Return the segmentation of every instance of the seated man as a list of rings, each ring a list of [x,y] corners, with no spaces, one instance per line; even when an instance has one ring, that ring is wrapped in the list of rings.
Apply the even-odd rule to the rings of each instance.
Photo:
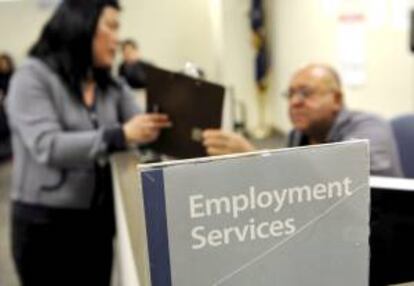
[[[289,115],[294,128],[289,135],[289,147],[338,142],[353,139],[368,139],[370,143],[371,167],[371,174],[386,176],[402,176],[402,173],[394,139],[389,125],[383,120],[378,117],[366,113],[351,111],[345,108],[343,101],[343,94],[340,80],[338,75],[331,67],[323,65],[310,65],[296,72],[291,81],[287,94],[289,102]],[[214,155],[252,151],[256,148],[240,135],[219,130],[206,130],[203,134],[204,141],[208,154]]]

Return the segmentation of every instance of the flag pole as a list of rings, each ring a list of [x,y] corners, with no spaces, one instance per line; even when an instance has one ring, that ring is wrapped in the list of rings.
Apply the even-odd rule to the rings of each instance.
[[[264,9],[263,4],[263,0],[251,0],[250,20],[250,24],[252,31],[252,37],[251,42],[256,54],[255,59],[255,73],[257,108],[258,106],[258,125],[250,134],[257,139],[263,139],[270,136],[272,129],[266,122],[266,107],[268,96],[268,81],[270,69],[270,64],[266,39],[266,30]]]

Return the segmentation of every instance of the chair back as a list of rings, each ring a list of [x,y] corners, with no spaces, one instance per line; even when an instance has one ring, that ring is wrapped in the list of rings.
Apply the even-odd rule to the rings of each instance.
[[[391,120],[391,124],[398,148],[402,167],[404,174],[406,178],[414,178],[414,114],[407,114],[395,118]]]

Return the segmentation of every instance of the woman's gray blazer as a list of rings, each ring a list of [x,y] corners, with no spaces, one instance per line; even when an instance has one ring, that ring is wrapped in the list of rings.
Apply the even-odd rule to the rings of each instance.
[[[12,133],[12,141],[14,157],[12,188],[12,200],[21,202],[51,207],[59,207],[84,209],[90,207],[91,202],[95,188],[95,162],[107,163],[108,147],[104,136],[107,130],[120,129],[121,124],[140,111],[133,98],[124,85],[111,86],[104,93],[97,87],[96,92],[96,113],[100,128],[95,129],[87,108],[71,94],[55,72],[38,59],[28,58],[15,74],[11,82],[7,102],[7,110]]]

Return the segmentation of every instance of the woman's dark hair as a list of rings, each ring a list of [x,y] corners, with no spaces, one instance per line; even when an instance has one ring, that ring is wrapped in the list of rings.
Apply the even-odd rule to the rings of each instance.
[[[82,94],[81,84],[87,77],[91,75],[100,87],[104,88],[113,83],[109,69],[93,69],[93,59],[92,44],[99,18],[103,9],[108,6],[118,9],[120,9],[117,0],[63,0],[53,15],[44,27],[38,40],[29,51],[29,55],[38,58],[58,74],[63,81],[74,94],[77,97],[81,98]]]

